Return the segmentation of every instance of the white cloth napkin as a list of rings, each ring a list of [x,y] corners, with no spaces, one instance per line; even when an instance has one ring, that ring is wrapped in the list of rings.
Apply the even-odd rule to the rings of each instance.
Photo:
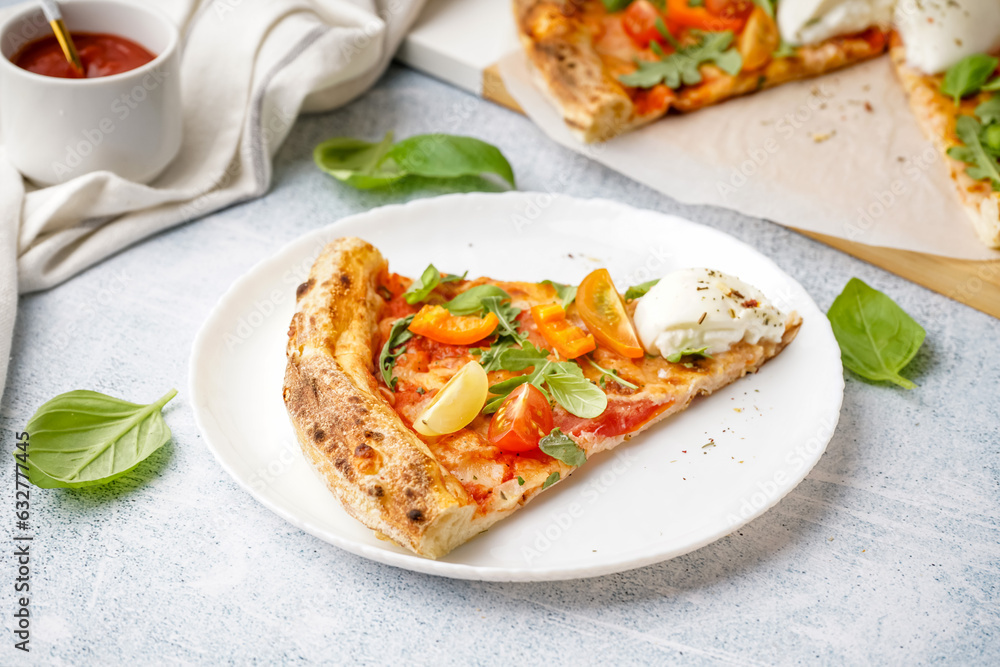
[[[18,294],[50,288],[135,242],[167,228],[234,203],[263,195],[271,181],[271,159],[301,111],[321,111],[344,104],[366,90],[381,75],[425,0],[156,0],[155,4],[178,25],[184,38],[181,80],[184,109],[182,150],[159,179],[146,186],[103,172],[87,174],[60,185],[37,190],[25,182],[7,161],[0,136],[0,396],[4,387]],[[1,19],[13,9],[0,10]]]

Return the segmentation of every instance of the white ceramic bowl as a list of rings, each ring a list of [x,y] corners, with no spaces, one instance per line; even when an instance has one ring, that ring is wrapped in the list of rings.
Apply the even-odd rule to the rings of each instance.
[[[128,179],[146,183],[159,175],[177,154],[181,141],[180,49],[177,29],[161,14],[142,6],[114,0],[82,0],[62,3],[63,18],[70,31],[118,34],[139,44],[157,56],[153,61],[133,70],[116,75],[87,79],[67,79],[38,75],[15,66],[10,60],[26,43],[52,33],[39,7],[30,7],[12,16],[0,26],[0,133],[10,159],[22,174],[40,185],[58,184],[89,172],[107,170]]]

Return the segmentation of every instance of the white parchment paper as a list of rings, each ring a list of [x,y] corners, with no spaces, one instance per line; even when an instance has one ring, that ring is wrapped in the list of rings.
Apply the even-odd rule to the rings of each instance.
[[[684,203],[718,205],[788,226],[869,244],[967,259],[1000,259],[1000,252],[982,245],[952,189],[942,157],[921,132],[886,57],[816,79],[788,84],[684,116],[673,116],[603,144],[583,145],[568,131],[555,107],[537,86],[524,53],[515,50],[500,60],[500,71],[507,89],[525,111],[551,138]]]

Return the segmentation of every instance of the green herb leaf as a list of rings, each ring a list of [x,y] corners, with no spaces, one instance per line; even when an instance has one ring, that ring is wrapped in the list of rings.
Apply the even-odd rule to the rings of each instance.
[[[980,90],[990,92],[1000,91],[1000,77],[997,77],[983,85]]]
[[[898,372],[909,363],[918,351],[926,335],[925,330],[885,294],[872,288],[857,278],[852,278],[832,305],[827,315],[841,349],[845,366],[865,378],[876,381],[886,380],[908,389],[916,387],[913,382],[901,376]]]
[[[547,477],[541,488],[543,490],[560,481],[560,474],[558,471],[554,471]]]
[[[643,296],[654,286],[661,280],[659,279],[654,279],[628,288],[625,294],[625,300],[634,300]]]
[[[960,104],[962,98],[979,92],[984,84],[990,79],[1000,63],[1000,59],[982,53],[969,55],[947,70],[941,85],[941,92],[953,98],[956,105]]]
[[[394,322],[387,339],[380,353],[379,360],[379,367],[383,380],[389,388],[394,389],[398,378],[393,377],[393,370],[396,359],[404,350],[398,348],[411,339],[414,335],[407,329],[415,316],[410,315]]]
[[[706,352],[708,346],[697,349],[684,349],[667,356],[666,361],[673,363],[679,363],[683,357],[690,356],[701,358],[711,358],[711,355]]]
[[[1000,123],[1000,96],[993,96],[988,100],[979,105],[975,110],[975,114],[977,115],[984,126],[996,123]]]
[[[521,335],[518,331],[518,323],[516,320],[521,311],[512,305],[501,296],[487,296],[482,298],[482,303],[486,312],[491,312],[497,315],[499,322],[496,332],[501,338],[508,337],[519,339]]]
[[[539,364],[547,363],[549,351],[535,347],[530,341],[524,341],[520,348],[512,348],[504,351],[499,357],[499,361],[500,369],[511,371],[521,371]]]
[[[579,467],[587,460],[584,450],[578,446],[576,442],[566,435],[558,428],[554,428],[549,434],[541,438],[539,442],[539,447],[542,452],[570,466]]]
[[[431,263],[422,274],[420,278],[413,282],[404,294],[405,300],[411,305],[425,301],[439,284],[451,282],[455,282],[463,280],[467,274],[467,271],[461,275],[451,275],[443,276]]]
[[[25,430],[32,436],[28,457],[28,478],[35,485],[44,488],[74,488],[105,484],[124,475],[169,441],[172,433],[163,418],[161,410],[177,393],[174,389],[153,404],[139,405],[92,391],[78,390],[59,395],[42,405],[29,421]]]
[[[558,363],[558,370],[545,375],[546,385],[554,400],[573,415],[583,418],[595,418],[603,413],[607,407],[608,399],[604,391],[583,376],[578,365],[574,363]],[[576,370],[579,374],[568,372],[570,367]]]
[[[620,11],[628,7],[632,0],[602,0],[603,3],[608,12],[613,12]]]
[[[577,286],[558,283],[550,280],[545,280],[540,283],[551,287],[555,290],[563,308],[568,308],[575,300],[577,292]]]
[[[733,41],[733,34],[730,30],[723,32],[700,33],[699,43],[685,47],[679,47],[673,54],[663,55],[656,61],[636,60],[637,71],[618,77],[624,85],[632,87],[648,88],[663,83],[674,90],[682,85],[695,85],[702,81],[700,66],[707,63],[713,63],[730,75],[737,75],[742,68],[742,58],[738,50],[730,47]],[[669,37],[666,27],[662,27],[660,32]],[[663,24],[659,20],[658,27]]]
[[[995,158],[987,152],[982,135],[983,129],[980,123],[973,117],[963,115],[958,118],[956,124],[956,132],[959,138],[966,145],[953,147],[948,150],[948,155],[954,159],[964,162],[970,165],[966,170],[967,175],[977,180],[987,180],[991,183],[993,190],[1000,191],[1000,165]]]
[[[496,147],[474,138],[442,134],[417,135],[393,144],[393,134],[389,131],[381,142],[375,143],[347,137],[338,137],[320,143],[314,150],[314,161],[320,169],[341,181],[360,189],[367,189],[388,186],[410,175],[435,179],[450,179],[494,173],[513,187],[515,183],[513,171],[508,161]]]
[[[466,315],[481,314],[485,312],[486,308],[484,301],[488,297],[499,297],[504,300],[510,300],[510,296],[506,291],[499,287],[492,285],[478,285],[459,294],[452,300],[443,305],[452,315]]]
[[[589,357],[584,357],[592,367],[602,373],[600,380],[603,387],[606,378],[609,378],[623,387],[634,390],[638,388],[636,385],[621,378],[616,370],[609,370],[602,367],[595,362]]]
[[[393,133],[388,131],[381,142],[374,143],[347,137],[332,138],[317,145],[314,150],[314,161],[319,168],[339,180],[359,189],[368,189],[385,186],[401,179],[405,174],[401,173],[395,165],[389,164],[382,167],[393,141]]]
[[[521,476],[517,476],[517,479],[519,486],[523,486],[525,484],[525,480]]]

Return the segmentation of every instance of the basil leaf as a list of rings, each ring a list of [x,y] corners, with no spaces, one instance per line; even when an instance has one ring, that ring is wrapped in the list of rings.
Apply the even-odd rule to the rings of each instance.
[[[484,298],[496,296],[508,300],[512,297],[502,288],[492,285],[478,285],[459,294],[450,301],[442,305],[453,315],[466,315],[481,314],[485,311]]]
[[[978,106],[975,110],[975,113],[979,118],[983,125],[989,125],[995,123],[1000,123],[1000,95],[992,97]]]
[[[28,479],[40,488],[74,488],[105,484],[127,473],[170,440],[171,432],[160,411],[177,393],[174,389],[150,405],[135,404],[93,391],[79,390],[59,395],[42,405],[30,419],[25,429],[32,436],[28,456]]]
[[[841,348],[844,365],[866,379],[878,381],[886,380],[908,389],[916,387],[915,383],[899,375],[899,371],[909,363],[918,351],[926,335],[925,330],[885,294],[872,288],[857,278],[852,278],[834,301],[828,313],[833,331]]]
[[[960,104],[962,98],[980,91],[982,87],[991,77],[1000,63],[1000,59],[982,53],[969,55],[947,70],[940,89],[942,93],[952,97],[956,105]]]
[[[686,348],[680,351],[667,356],[666,361],[673,363],[679,363],[684,356],[693,356],[701,358],[711,358],[711,355],[706,352],[708,348],[707,346],[697,349],[690,349]]]
[[[468,271],[464,271],[462,275],[452,274],[447,275],[441,277],[440,282],[443,283],[455,282],[459,282],[465,279],[468,274]]]
[[[436,178],[455,178],[463,176],[476,176],[489,173],[497,175],[513,187],[516,182],[511,166],[498,148],[475,138],[441,134],[414,135],[394,145],[385,157],[394,161],[407,174]]]
[[[380,353],[379,360],[379,368],[384,382],[391,389],[395,389],[397,378],[393,377],[393,370],[396,359],[404,350],[392,351],[413,338],[413,333],[407,330],[415,315],[410,315],[394,322],[387,339]]]
[[[584,357],[590,365],[600,372],[602,372],[601,379],[609,378],[623,387],[634,390],[639,388],[634,384],[625,380],[619,376],[617,370],[609,370],[602,367],[595,362],[589,357]]]
[[[561,370],[545,375],[545,381],[553,399],[569,412],[574,415],[583,418],[594,418],[602,414],[607,407],[608,400],[606,395],[599,387],[582,376],[582,370],[580,376]],[[572,364],[578,371],[579,366]]]
[[[675,90],[683,85],[694,85],[703,81],[700,66],[707,63],[713,63],[728,74],[737,75],[742,68],[742,58],[738,50],[730,47],[734,38],[732,31],[700,33],[699,41],[691,46],[681,47],[665,28],[661,19],[657,19],[657,28],[675,46],[676,52],[666,55],[656,42],[651,42],[650,46],[659,57],[657,61],[634,60],[637,68],[633,73],[620,76],[618,80],[626,86],[644,88],[650,88],[661,83]]]
[[[381,168],[392,145],[393,133],[389,131],[381,142],[373,143],[347,137],[338,137],[322,142],[315,147],[313,155],[314,161],[319,168],[339,180],[359,189],[368,189],[384,186],[399,180],[405,175],[392,165]]]
[[[948,148],[947,154],[954,159],[964,162],[970,165],[966,170],[967,175],[977,180],[985,180],[991,183],[993,190],[1000,191],[1000,165],[995,158],[988,153],[981,136],[983,130],[981,125],[974,117],[962,115],[958,118],[956,124],[956,134],[965,145]]]
[[[560,481],[560,474],[558,471],[554,471],[547,477],[541,488],[543,490]]]
[[[577,445],[575,441],[565,434],[557,427],[552,430],[549,434],[541,438],[539,442],[539,447],[542,452],[570,466],[579,467],[587,460],[584,450]]]
[[[412,305],[426,300],[435,287],[441,282],[441,274],[431,263],[424,271],[419,279],[415,280],[406,291],[403,295],[407,303]]]
[[[389,131],[380,142],[374,143],[348,137],[336,137],[316,145],[313,155],[315,164],[322,170],[341,181],[359,189],[368,189],[389,186],[409,176],[433,179],[451,179],[488,174],[496,174],[513,187],[515,183],[513,171],[508,161],[496,147],[474,138],[440,134],[417,135],[393,144],[393,133]]]
[[[561,284],[550,280],[545,280],[540,283],[551,287],[555,290],[563,308],[565,309],[569,307],[575,300],[578,289],[577,286]]]
[[[661,280],[659,279],[654,279],[628,288],[625,294],[625,300],[634,300],[643,296],[654,286]]]

